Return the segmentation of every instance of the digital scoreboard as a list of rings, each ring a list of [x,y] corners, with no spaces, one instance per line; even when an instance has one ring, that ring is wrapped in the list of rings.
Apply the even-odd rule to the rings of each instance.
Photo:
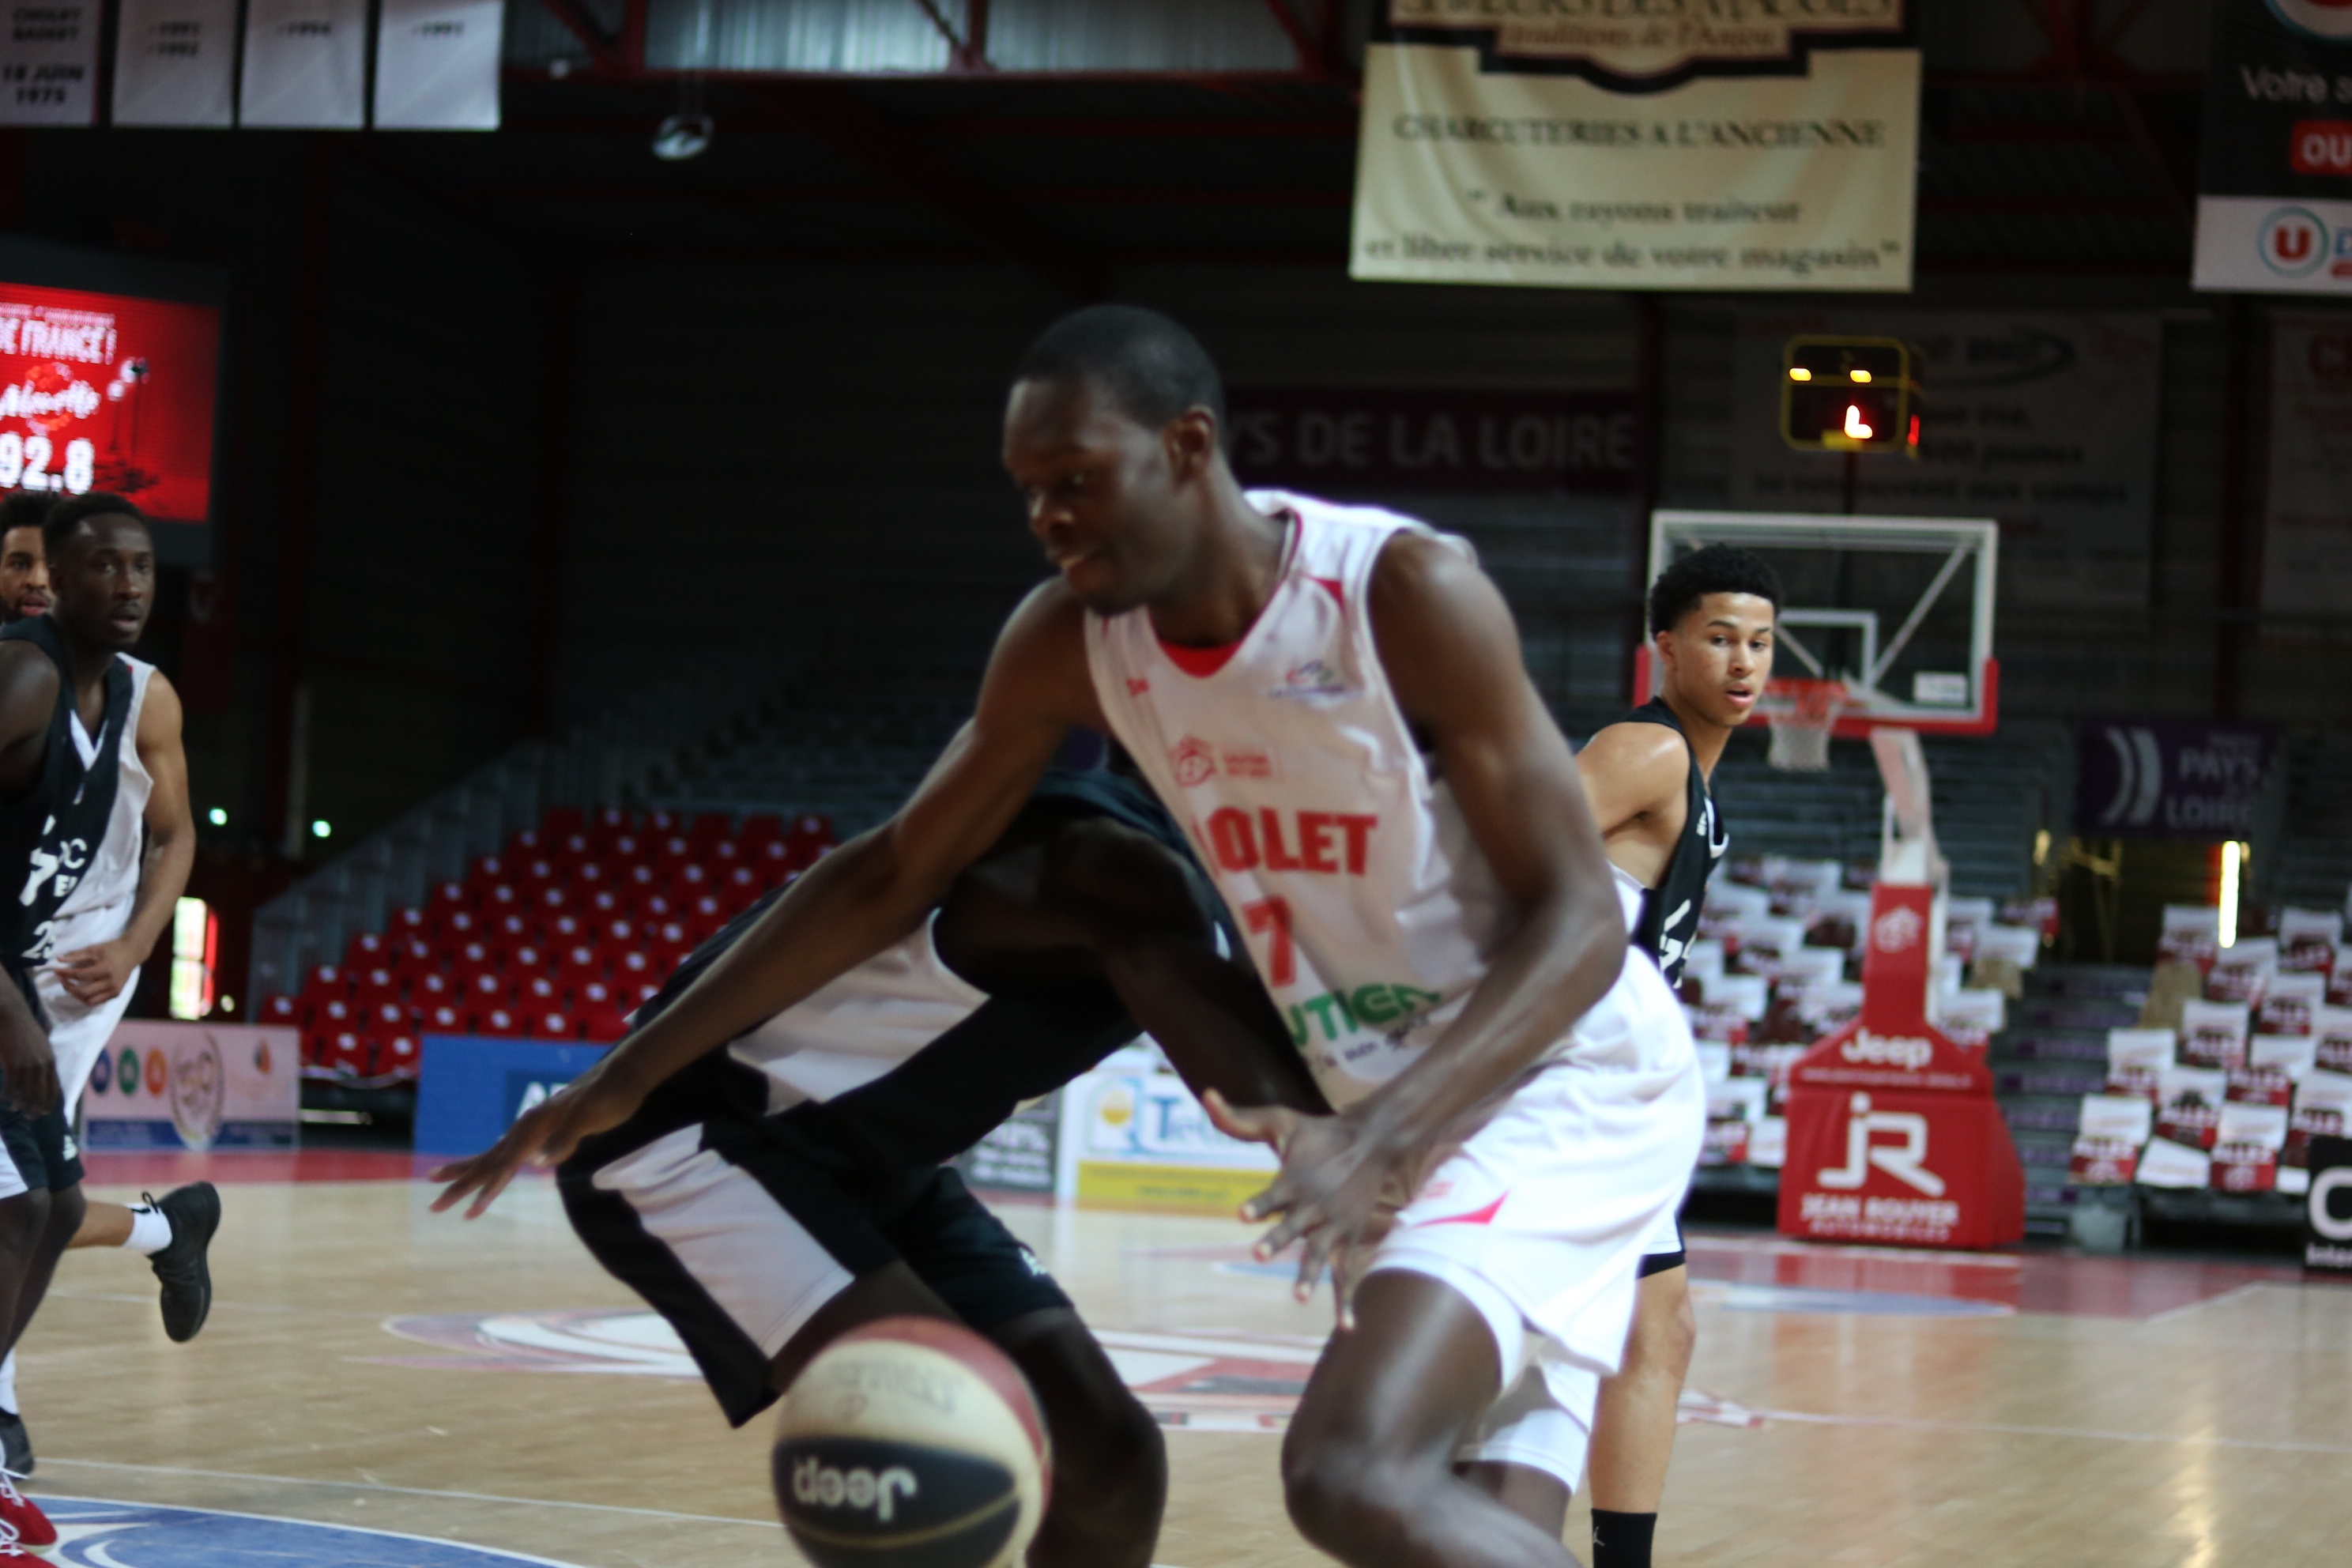
[[[0,280],[0,493],[32,489],[72,496],[94,489],[121,494],[157,521],[203,525],[210,520],[222,311],[217,306]]]

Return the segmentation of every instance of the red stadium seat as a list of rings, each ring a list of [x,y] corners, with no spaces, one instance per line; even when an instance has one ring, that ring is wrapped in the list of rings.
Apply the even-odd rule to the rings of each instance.
[[[404,906],[394,910],[387,928],[394,939],[424,937],[430,928],[430,918],[424,908],[414,906]]]
[[[620,894],[610,887],[600,887],[587,896],[583,905],[591,916],[609,916],[618,911],[622,907],[623,900]]]
[[[398,1001],[401,990],[400,984],[393,970],[387,965],[379,964],[357,974],[352,989],[352,996],[363,1008],[372,1007],[380,1003]]]
[[[625,897],[645,897],[665,882],[665,874],[651,863],[640,861],[628,865],[618,879]]]
[[[415,975],[411,981],[408,999],[412,1018],[420,1023],[434,1008],[451,1005],[460,994],[459,989],[447,975],[436,971],[427,971]]]
[[[696,933],[697,943],[719,931],[730,918],[730,909],[722,900],[711,893],[705,893],[694,900],[688,907],[686,923]]]
[[[478,887],[487,886],[505,881],[509,874],[509,864],[502,856],[488,855],[476,859],[469,869],[468,881]]]
[[[352,1030],[342,1030],[325,1035],[317,1065],[329,1068],[338,1076],[366,1077],[372,1074],[372,1053],[368,1041]]]
[[[421,1055],[416,1038],[406,1033],[397,1033],[386,1037],[378,1043],[374,1055],[375,1073],[404,1079],[416,1077],[421,1066]]]
[[[581,986],[588,983],[601,981],[610,966],[606,954],[594,946],[583,942],[557,950],[556,972],[562,983],[576,993]]]
[[[657,990],[660,978],[667,973],[650,953],[641,949],[632,949],[617,954],[613,966],[614,978],[625,995],[632,984],[653,984]]]
[[[469,985],[477,975],[487,973],[496,974],[503,966],[499,958],[482,940],[473,940],[461,944],[452,955],[451,973],[461,985]]]
[[[530,1016],[532,1034],[537,1037],[558,1040],[570,1040],[577,1037],[576,1026],[565,1013],[558,1007],[538,1011]]]
[[[556,883],[548,883],[536,888],[532,892],[531,905],[542,920],[549,914],[569,909],[572,901],[572,894],[565,886]]]
[[[760,871],[751,863],[739,863],[727,868],[720,879],[720,886],[737,908],[747,906],[762,889]]]
[[[683,898],[689,901],[711,885],[713,879],[709,870],[701,863],[689,861],[679,864],[674,873],[673,885]]]
[[[508,984],[503,977],[494,973],[483,973],[468,977],[457,988],[460,1006],[478,1009],[503,1002],[508,994]]]
[[[636,901],[635,911],[641,925],[656,924],[677,914],[677,905],[667,893],[652,893]]]
[[[693,817],[687,835],[698,844],[706,846],[733,837],[734,828],[731,817],[725,813],[701,813]]]
[[[793,849],[788,840],[781,837],[753,842],[749,847],[750,851],[748,858],[750,864],[762,872],[770,885],[793,866]]]
[[[525,943],[515,947],[509,952],[508,967],[510,973],[520,978],[544,972],[550,967],[548,954],[534,943]]]
[[[622,807],[609,805],[598,809],[590,824],[591,827],[601,832],[608,837],[626,830],[630,823],[629,816]]]
[[[526,888],[534,889],[554,883],[559,878],[558,868],[553,861],[542,856],[536,856],[521,864],[521,880]]]
[[[705,863],[715,867],[723,871],[727,868],[745,859],[744,847],[735,839],[730,837],[717,840],[704,845],[702,854]]]
[[[500,882],[484,887],[478,906],[484,911],[492,915],[521,909],[525,903],[520,891],[511,884]]]
[[[531,941],[536,922],[532,916],[518,908],[487,917],[485,941],[495,950],[509,950]]]
[[[575,867],[595,859],[600,842],[583,831],[573,831],[552,840],[549,853],[560,867]]]
[[[304,1010],[299,999],[290,995],[278,995],[268,998],[262,1005],[258,1022],[265,1026],[301,1026]]]
[[[310,1010],[309,1020],[310,1028],[331,1032],[352,1027],[359,1016],[359,1011],[346,996],[332,995],[318,999]]]
[[[518,989],[518,999],[524,1007],[542,1009],[559,1005],[562,999],[562,992],[556,981],[544,973],[532,975],[523,981]]]
[[[364,970],[383,958],[390,948],[386,937],[379,932],[364,931],[353,935],[347,943],[343,962],[344,968],[356,973]]]
[[[541,945],[558,951],[587,937],[587,925],[577,913],[566,910],[551,914],[541,921],[538,934]]]
[[[751,814],[743,818],[736,837],[739,841],[748,846],[756,846],[761,843],[781,839],[786,835],[786,825],[780,816],[771,814]]]
[[[459,1007],[446,1004],[438,1004],[425,1010],[417,1021],[421,1032],[446,1035],[459,1035],[471,1032],[467,1015]]]
[[[304,990],[315,996],[339,995],[347,994],[350,988],[349,973],[340,966],[332,964],[321,964],[313,968]]]
[[[600,1043],[618,1040],[626,1031],[625,1013],[619,1004],[613,988],[603,981],[590,981],[580,987],[574,995],[573,1011],[577,1016],[583,1039]]]
[[[397,999],[386,999],[368,1006],[362,1015],[362,1027],[367,1034],[378,1038],[406,1030],[411,1021],[408,1008]]]
[[[439,971],[441,961],[441,950],[429,941],[422,938],[409,938],[402,940],[394,957],[394,968],[406,973],[412,979],[417,973]]]
[[[587,825],[587,819],[582,808],[569,805],[558,805],[549,809],[542,820],[541,832],[551,838],[559,838],[564,836],[583,832]]]
[[[478,912],[468,910],[451,910],[441,918],[436,930],[437,938],[445,943],[460,944],[481,934],[486,928],[483,919]]]
[[[475,1032],[486,1036],[503,1037],[518,1037],[523,1033],[521,1019],[505,1005],[493,1005],[483,1008],[476,1014],[474,1021]]]
[[[465,882],[458,880],[445,880],[436,885],[428,901],[428,910],[445,913],[453,910],[471,908],[473,900]]]
[[[601,860],[586,859],[571,866],[567,882],[576,897],[582,896],[591,889],[604,887],[612,880],[611,875]]]
[[[607,842],[606,858],[617,865],[625,866],[646,858],[647,852],[644,840],[635,834],[625,832],[616,835]]]
[[[644,826],[648,837],[657,838],[679,832],[682,825],[677,815],[666,810],[656,810],[647,814],[644,821]]]
[[[517,862],[540,852],[544,840],[542,831],[537,827],[526,827],[516,832],[509,839],[509,854]]]

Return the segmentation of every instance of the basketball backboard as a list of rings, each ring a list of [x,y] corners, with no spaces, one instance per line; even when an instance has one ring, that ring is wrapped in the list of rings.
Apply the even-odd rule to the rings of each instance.
[[[1773,687],[1790,679],[1837,680],[1846,687],[1834,733],[1858,739],[1881,727],[1902,727],[1926,733],[1987,734],[1998,724],[1998,667],[1992,653],[1999,528],[1990,521],[1661,510],[1653,513],[1648,576],[1653,583],[1674,559],[1712,543],[1733,544],[1754,551],[1776,567],[1784,586]],[[1652,696],[1654,648],[1646,637],[1636,654],[1634,702]],[[1750,721],[1788,710],[1790,695],[1769,688]]]

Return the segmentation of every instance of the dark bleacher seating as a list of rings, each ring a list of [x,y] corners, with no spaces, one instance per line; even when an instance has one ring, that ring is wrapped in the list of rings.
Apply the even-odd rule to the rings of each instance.
[[[423,906],[395,910],[383,930],[352,936],[341,963],[318,965],[299,994],[268,998],[263,1020],[301,1029],[306,1076],[374,1083],[413,1079],[420,1067],[419,1039],[425,1034],[463,1034],[602,1043],[621,1037],[628,1014],[652,995],[680,959],[765,891],[795,877],[834,844],[827,818],[651,813],[638,820],[616,810],[557,809],[494,854],[478,858],[465,879],[437,883]]]

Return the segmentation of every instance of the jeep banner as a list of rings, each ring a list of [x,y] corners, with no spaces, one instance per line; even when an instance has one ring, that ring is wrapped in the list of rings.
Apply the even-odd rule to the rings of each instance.
[[[1935,894],[1930,888],[1882,882],[1874,889],[1865,950],[1862,1016],[1821,1040],[1790,1068],[1786,1143],[1779,1190],[1778,1227],[1782,1234],[1816,1240],[1966,1248],[2007,1245],[2022,1237],[2023,1171],[1980,1056],[1962,1050],[1926,1019],[1926,1001],[1937,955]]]
[[[1920,68],[1906,0],[1390,0],[1365,63],[1350,269],[1357,279],[1615,289],[1907,290],[1911,286]]]
[[[2336,0],[2217,0],[2207,70],[2193,277],[2198,289],[2352,294],[2352,198],[2345,191],[2352,168],[2352,6]]]

